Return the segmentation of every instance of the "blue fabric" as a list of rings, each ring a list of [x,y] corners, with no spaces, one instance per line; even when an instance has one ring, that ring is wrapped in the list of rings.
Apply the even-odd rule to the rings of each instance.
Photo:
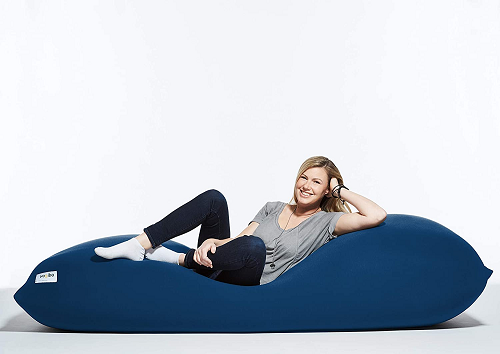
[[[137,262],[124,259],[106,260],[95,255],[93,249],[97,246],[111,246],[136,235],[114,236],[82,243],[49,257],[36,267],[25,284],[13,295],[19,305],[37,321],[48,326],[67,330],[99,332],[282,332],[384,329],[433,325],[455,317],[467,309],[481,294],[492,271],[484,266],[479,256],[466,241],[442,225],[421,217],[390,213],[384,222],[377,227],[342,235],[323,246],[287,272],[268,284],[256,286],[233,285],[213,280],[178,265],[148,260]],[[36,274],[57,270],[57,283],[35,283]],[[178,252],[186,252],[190,248],[170,240],[162,245]],[[200,311],[200,304],[213,304],[208,311]]]

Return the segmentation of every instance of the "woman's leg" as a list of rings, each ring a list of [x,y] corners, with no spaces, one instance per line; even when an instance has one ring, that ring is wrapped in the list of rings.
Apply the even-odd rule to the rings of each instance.
[[[207,238],[225,239],[230,237],[229,213],[226,199],[221,192],[211,188],[175,210],[158,222],[144,229],[144,233],[148,238],[152,246],[155,247],[168,240],[192,230],[201,224],[198,240],[198,248]],[[196,272],[207,277],[215,278],[220,273],[213,269],[204,267],[203,269],[195,269]],[[173,251],[162,249],[162,253],[167,257],[172,257],[168,253],[173,254]],[[176,254],[177,260],[181,262],[183,254]],[[155,259],[150,254],[148,250],[146,258]]]
[[[207,238],[213,238],[222,239],[230,237],[229,217],[226,199],[219,191],[212,189],[206,191],[175,210],[158,222],[144,229],[144,233],[134,238],[120,244],[108,248],[98,247],[94,251],[100,256],[108,259],[121,258],[126,258],[137,261],[141,261],[145,254],[147,258],[166,261],[174,263],[179,259],[181,254],[159,246],[164,242],[192,230],[201,224],[201,228],[198,240],[198,248]],[[152,247],[158,250],[150,251],[147,250]],[[148,241],[144,241],[146,237]]]
[[[216,190],[212,189],[199,195],[187,203],[175,210],[160,221],[144,229],[151,243],[154,247],[172,238],[192,230],[201,224],[197,248],[208,238],[225,239],[230,237],[229,215],[227,202],[223,194]],[[189,250],[184,257],[184,266],[195,271],[200,274],[216,280],[228,283],[242,285],[259,285],[266,258],[266,250],[264,242],[260,238],[253,236],[241,236],[217,248],[215,254],[208,252],[207,256],[212,262],[213,268],[202,266],[193,260],[194,249]]]
[[[213,268],[209,268],[199,264],[193,260],[194,249],[189,250],[186,255],[184,261],[186,268],[194,269],[199,271],[209,271],[213,273],[210,278],[227,283],[239,285],[259,285],[261,276],[264,268],[266,257],[266,248],[264,242],[259,237],[246,235],[237,238],[218,247],[215,254],[208,252],[207,256],[212,262]]]
[[[204,192],[185,204],[178,208],[156,223],[145,228],[144,231],[148,238],[153,248],[175,237],[186,233],[192,230],[201,224],[198,240],[198,247],[208,238],[224,239],[230,237],[229,213],[226,200],[222,193],[214,189],[211,189]]]
[[[198,242],[198,248],[207,238],[225,239],[230,237],[229,214],[226,199],[219,191],[212,189],[201,194],[172,212],[158,222],[143,229],[152,247],[156,248],[168,240],[192,230],[201,224]],[[198,264],[193,259],[194,249],[189,250],[184,257],[184,267],[192,269],[203,275],[222,282],[241,285],[259,285],[266,258],[266,251],[264,243],[260,238],[253,236],[242,236],[218,247],[215,254],[208,252],[207,256],[212,260],[213,269]]]

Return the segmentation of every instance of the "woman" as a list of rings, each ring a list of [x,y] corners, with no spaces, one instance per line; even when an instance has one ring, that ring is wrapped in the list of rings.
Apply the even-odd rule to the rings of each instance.
[[[95,248],[95,254],[108,259],[123,258],[140,261],[144,258],[178,264],[218,281],[240,285],[262,285],[270,282],[297,264],[331,239],[346,233],[377,226],[385,220],[387,214],[382,208],[370,200],[351,191],[343,185],[343,178],[334,163],[324,156],[315,156],[306,160],[301,166],[297,175],[293,197],[289,204],[278,201],[266,203],[249,224],[236,238],[230,238],[229,216],[226,199],[219,191],[213,189],[206,191],[172,212],[160,221],[144,229],[143,233],[132,239],[108,248],[100,247]],[[186,253],[177,253],[162,246],[161,243],[192,230],[201,224],[197,249],[191,249]],[[355,206],[358,212],[352,213],[345,201]]]

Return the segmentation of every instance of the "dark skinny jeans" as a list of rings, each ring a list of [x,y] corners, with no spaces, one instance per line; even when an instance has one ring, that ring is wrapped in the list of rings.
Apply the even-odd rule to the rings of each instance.
[[[154,248],[172,238],[189,232],[201,224],[198,241],[198,248],[207,238],[225,239],[230,237],[229,213],[226,199],[221,192],[213,189],[204,192],[185,204],[178,208],[156,223],[147,227],[144,230]],[[266,250],[264,242],[256,236],[246,235],[234,239],[216,248],[215,255],[209,249],[207,256],[212,262],[213,269],[199,264],[193,260],[195,249],[190,249],[186,254],[184,262],[186,268],[193,269],[198,273],[215,280],[236,285],[259,285],[266,258]]]

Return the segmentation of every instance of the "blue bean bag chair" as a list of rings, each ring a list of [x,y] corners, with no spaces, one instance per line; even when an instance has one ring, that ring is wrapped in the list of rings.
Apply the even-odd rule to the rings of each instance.
[[[445,227],[428,219],[411,215],[391,214],[377,227],[342,235],[326,244],[271,283],[255,286],[242,286],[218,282],[178,265],[148,260],[136,262],[125,259],[106,260],[95,255],[94,248],[98,246],[111,246],[135,236],[131,235],[107,237],[83,243],[60,252],[46,259],[35,268],[25,284],[14,295],[15,300],[33,318],[44,325],[60,329],[89,332],[179,333],[194,332],[279,332],[361,330],[407,328],[432,325],[451,319],[466,310],[481,294],[492,271],[485,267],[474,249],[463,239]],[[178,252],[186,252],[188,247],[170,240],[162,245]]]

